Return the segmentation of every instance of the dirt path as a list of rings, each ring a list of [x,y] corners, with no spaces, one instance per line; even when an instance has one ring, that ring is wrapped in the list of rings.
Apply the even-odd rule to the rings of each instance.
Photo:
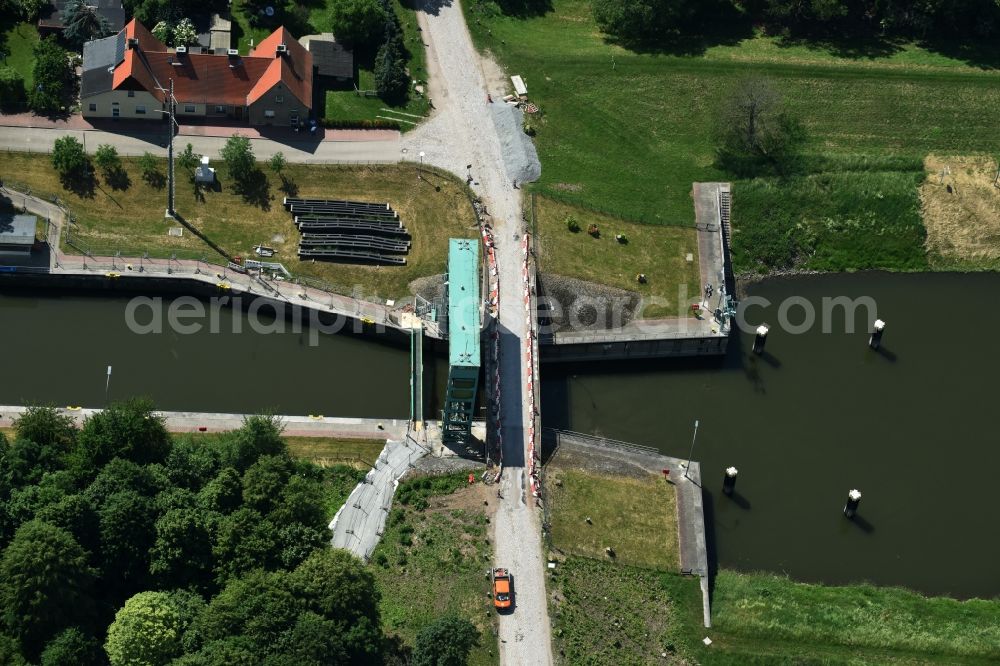
[[[459,3],[446,0],[426,0],[417,17],[428,49],[428,66],[431,79],[429,93],[436,110],[431,119],[402,139],[403,159],[427,162],[463,177],[469,172],[475,181],[473,187],[482,198],[495,231],[500,286],[499,309],[502,435],[505,471],[500,486],[503,497],[493,523],[497,565],[510,568],[514,577],[516,609],[499,619],[499,648],[503,664],[552,664],[552,660],[540,526],[524,467],[527,419],[524,341],[527,337],[527,320],[523,299],[522,255],[519,240],[522,230],[520,190],[514,189],[505,165],[502,146],[511,137],[500,137],[486,92],[499,99],[500,90],[488,89],[486,71],[493,85],[500,86],[499,68],[491,63],[486,68],[472,44]]]

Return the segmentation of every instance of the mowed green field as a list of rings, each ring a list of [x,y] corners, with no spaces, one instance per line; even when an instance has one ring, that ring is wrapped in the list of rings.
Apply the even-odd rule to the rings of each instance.
[[[734,226],[752,232],[760,221],[761,201],[746,207],[740,193],[770,189],[768,197],[791,193],[785,206],[810,198],[812,210],[838,207],[826,195],[859,202],[852,210],[827,215],[840,227],[884,212],[884,206],[868,207],[858,191],[885,189],[893,181],[893,197],[912,188],[912,198],[899,204],[910,248],[881,255],[870,248],[836,250],[811,266],[808,245],[783,252],[792,261],[762,268],[799,267],[833,270],[875,267],[910,270],[923,267],[922,236],[913,228],[912,207],[918,206],[913,165],[930,152],[953,154],[1000,151],[1000,71],[978,68],[910,44],[896,45],[886,57],[844,57],[824,47],[786,46],[770,38],[752,37],[695,50],[697,55],[637,54],[606,42],[593,21],[588,0],[553,0],[553,10],[543,16],[523,19],[505,17],[487,0],[467,0],[465,12],[478,47],[490,50],[511,73],[524,76],[531,100],[541,108],[536,141],[543,169],[535,190],[652,224],[692,224],[694,215],[689,193],[693,181],[734,180]],[[721,103],[739,80],[749,77],[766,77],[783,96],[789,112],[800,120],[806,131],[807,170],[788,181],[764,179],[748,189],[713,165],[715,120]],[[757,269],[752,249],[737,261],[737,270]],[[881,164],[852,170],[865,156],[875,156]]]

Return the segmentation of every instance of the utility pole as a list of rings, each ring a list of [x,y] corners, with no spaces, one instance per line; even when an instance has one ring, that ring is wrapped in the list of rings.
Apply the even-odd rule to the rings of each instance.
[[[169,92],[167,101],[168,105],[168,130],[169,134],[168,143],[168,200],[167,204],[166,217],[171,218],[175,218],[175,210],[174,206],[175,196],[175,176],[173,146],[173,142],[175,130],[175,121],[174,116],[175,110],[174,83],[171,77]]]
[[[110,383],[112,372],[112,366],[108,364],[107,369],[106,389],[105,402],[105,406],[107,406],[109,397],[109,393]]]
[[[685,472],[684,477],[688,479],[690,478],[688,474],[693,456],[693,453],[695,446],[699,423],[696,419],[694,426],[694,432],[692,440],[691,448],[689,454],[688,462],[685,468]]]

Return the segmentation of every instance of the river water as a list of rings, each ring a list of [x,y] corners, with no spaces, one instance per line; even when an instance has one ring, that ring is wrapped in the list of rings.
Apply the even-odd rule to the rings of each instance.
[[[274,318],[272,309],[255,312],[256,333],[245,311],[221,307],[213,330],[210,307],[204,307],[205,317],[191,316],[177,320],[185,325],[200,324],[201,331],[184,335],[168,327],[170,298],[137,309],[132,320],[151,327],[154,306],[162,312],[162,333],[135,334],[126,323],[126,308],[130,298],[101,295],[60,295],[52,291],[9,292],[0,293],[0,346],[4,358],[0,394],[0,404],[47,404],[98,407],[105,405],[106,369],[111,364],[110,400],[142,395],[152,398],[159,409],[244,413],[271,411],[282,414],[393,418],[407,418],[409,411],[409,344],[384,344],[376,337],[318,334],[313,345],[307,326],[294,330],[292,321]],[[427,386],[443,386],[446,370],[443,360],[425,355]],[[429,399],[442,391],[427,389]]]
[[[751,335],[733,338],[726,358],[544,366],[542,373],[543,424],[650,445],[670,455],[687,458],[695,419],[700,423],[694,456],[702,465],[712,560],[723,567],[784,572],[797,579],[833,583],[860,581],[902,585],[933,594],[990,597],[1000,594],[1000,528],[995,499],[1000,489],[1000,437],[997,428],[1000,363],[991,339],[1000,325],[1000,275],[868,274],[773,279],[752,289],[750,296],[768,298],[773,305],[746,308],[749,324],[770,323],[771,331],[763,357],[750,354]],[[161,409],[406,418],[409,398],[408,348],[368,337],[321,335],[312,347],[308,332],[252,333],[245,312],[236,313],[244,334],[233,334],[232,312],[224,310],[215,334],[207,323],[199,333],[136,334],[126,325],[127,298],[11,291],[0,293],[0,347],[3,351],[0,404],[104,405],[107,365],[113,366],[109,397],[150,396]],[[823,333],[822,298],[871,296],[887,326],[881,353],[867,349],[867,331],[876,313],[856,310],[855,332],[847,334],[842,310],[828,320],[832,333]],[[807,333],[792,334],[779,326],[778,305],[792,297],[804,298],[815,307],[817,322]],[[447,369],[442,359],[427,355],[428,395],[440,397]],[[863,493],[858,519],[848,522],[840,512],[851,488]],[[738,467],[737,497],[729,499],[720,492],[725,467]],[[792,325],[803,321],[801,303],[787,314]]]
[[[770,299],[772,307],[747,307],[746,320],[754,327],[766,321],[771,329],[762,358],[749,353],[753,335],[742,334],[724,359],[679,360],[627,365],[545,366],[542,372],[544,424],[653,446],[671,456],[688,458],[694,421],[700,421],[694,458],[701,461],[714,558],[721,567],[784,572],[796,579],[840,583],[865,580],[884,585],[902,585],[932,594],[990,597],[1000,594],[1000,521],[996,509],[1000,475],[999,394],[1000,361],[992,339],[1000,325],[1000,275],[913,274],[909,275],[870,273],[771,280],[752,289],[750,295]],[[887,322],[881,354],[867,348],[868,330],[874,315],[858,309],[855,333],[846,333],[842,311],[831,319],[831,334],[822,334],[822,298],[840,296],[874,298],[878,316]],[[780,329],[777,307],[789,297],[803,297],[816,308],[817,322],[810,332],[793,335]],[[847,521],[841,513],[848,491],[854,487],[863,493],[857,521]],[[739,469],[735,500],[720,493],[724,471],[731,464]],[[803,307],[795,305],[786,317],[794,326],[803,321]]]

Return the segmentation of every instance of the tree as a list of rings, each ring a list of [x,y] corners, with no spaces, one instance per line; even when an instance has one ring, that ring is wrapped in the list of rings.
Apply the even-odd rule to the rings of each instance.
[[[172,441],[165,428],[163,418],[155,413],[152,403],[147,400],[132,399],[126,402],[115,404],[101,412],[87,418],[78,436],[78,444],[73,453],[74,467],[83,474],[96,474],[99,469],[114,458],[118,457],[141,464],[164,461],[170,450]]]
[[[109,144],[100,144],[94,154],[94,161],[98,168],[102,170],[106,178],[111,178],[116,173],[122,169],[122,162],[115,147]]]
[[[239,507],[242,502],[242,482],[239,474],[233,467],[226,467],[217,476],[200,490],[196,501],[198,506],[205,510],[226,514],[230,513]]]
[[[125,491],[131,491],[148,498],[153,497],[167,488],[169,483],[162,469],[151,466],[143,466],[121,458],[116,458],[100,469],[97,475],[84,491],[85,496],[100,510],[112,495]]]
[[[166,461],[167,472],[171,482],[175,485],[197,491],[214,478],[220,469],[220,456],[217,448],[195,441],[188,437],[175,441]]]
[[[332,0],[330,14],[332,29],[338,39],[361,48],[368,44],[370,49],[381,36],[386,19],[385,13],[379,0]]]
[[[243,477],[243,497],[245,505],[267,515],[277,503],[286,484],[291,476],[294,466],[292,461],[286,454],[276,456],[261,456],[245,473]]]
[[[62,666],[70,664],[77,666],[102,666],[105,662],[104,654],[99,641],[76,627],[71,627],[62,632],[47,644],[41,655],[40,666]]]
[[[269,415],[254,415],[245,418],[240,428],[232,432],[224,445],[223,464],[233,467],[242,472],[255,462],[262,455],[275,455],[287,452],[287,447],[281,436],[283,425],[279,417]]]
[[[61,528],[72,534],[81,547],[89,553],[91,563],[95,562],[100,546],[100,528],[98,514],[91,501],[82,494],[71,494],[65,496],[53,503],[47,504],[38,510],[34,517],[40,520]]]
[[[702,0],[592,0],[592,11],[596,22],[600,29],[626,43],[639,43],[662,39],[691,18]]]
[[[5,467],[8,474],[9,483],[14,487],[37,484],[45,473],[62,468],[62,450],[50,444],[41,444],[24,438],[18,437],[13,443],[8,446],[4,456]]]
[[[129,596],[144,587],[149,577],[150,551],[156,538],[155,527],[156,515],[151,499],[130,490],[113,494],[99,510],[101,541],[100,567],[103,581],[109,589],[109,596],[120,599]]]
[[[213,547],[213,552],[216,562],[216,581],[221,585],[239,577],[254,569],[275,569],[278,538],[278,531],[272,523],[250,508],[243,507],[222,518],[219,522]]]
[[[74,136],[65,136],[55,139],[52,155],[53,166],[65,186],[69,183],[81,181],[90,178],[90,161],[84,150],[83,146]]]
[[[150,573],[161,581],[162,586],[192,587],[206,588],[210,582],[213,565],[212,548],[213,519],[210,514],[196,509],[173,509],[168,511],[156,521],[156,539],[151,552]]]
[[[21,642],[28,656],[37,655],[48,640],[62,630],[88,618],[91,611],[89,593],[94,575],[87,563],[86,553],[67,531],[36,520],[21,525],[0,561],[0,606],[5,624]]]
[[[74,420],[69,416],[61,414],[52,407],[31,406],[14,421],[14,428],[18,438],[35,442],[39,444],[54,446],[64,451],[68,451],[74,444],[77,432]]]
[[[144,591],[128,599],[115,616],[114,622],[109,626],[105,649],[112,666],[131,666],[139,664],[153,666],[165,665],[181,655],[183,651],[182,639],[184,634],[204,605],[196,595],[183,591],[168,592]]]
[[[472,623],[453,614],[449,614],[439,618],[419,632],[416,639],[412,662],[412,666],[463,666],[467,663],[470,650],[479,642],[479,632]]]
[[[376,56],[374,72],[377,93],[382,99],[391,104],[396,104],[405,101],[409,86],[409,77],[406,72],[400,44],[397,39],[388,39],[380,48]]]
[[[230,177],[240,183],[248,182],[256,169],[256,165],[249,139],[238,134],[236,134],[229,138],[221,151],[221,155],[227,166]]]
[[[84,43],[91,40],[109,35],[112,31],[107,21],[98,11],[96,6],[89,5],[85,0],[68,0],[62,12],[64,24],[63,36],[67,42],[80,49]]]
[[[151,33],[161,42],[166,45],[170,42],[172,35],[172,29],[170,24],[166,21],[161,20],[152,28]]]
[[[176,165],[184,169],[191,171],[197,167],[202,156],[193,151],[193,147],[191,143],[188,143],[183,151],[175,156]]]
[[[23,108],[26,103],[26,92],[23,77],[18,71],[11,67],[7,66],[0,66],[0,109],[11,111]]]
[[[351,630],[343,633],[339,642],[348,658],[344,663],[363,664],[377,662],[380,650],[382,634],[378,607],[379,597],[373,577],[360,560],[346,551],[326,548],[316,551],[290,575],[291,588],[308,610]]]
[[[286,165],[286,161],[281,151],[275,153],[269,161],[269,166],[274,173],[280,175]]]
[[[739,83],[735,89],[726,99],[719,115],[717,161],[721,167],[742,175],[773,168],[782,171],[786,169],[803,139],[802,130],[796,121],[786,112],[780,95],[769,81],[761,79],[748,79]]]
[[[15,4],[21,17],[25,21],[33,23],[36,21],[42,9],[48,5],[48,0],[15,0]]]
[[[197,42],[197,32],[191,20],[187,18],[182,18],[177,24],[173,31],[173,46],[186,46]]]
[[[159,163],[155,156],[146,151],[139,159],[138,163],[142,177],[150,186],[157,188],[163,187],[165,178],[159,168]]]

